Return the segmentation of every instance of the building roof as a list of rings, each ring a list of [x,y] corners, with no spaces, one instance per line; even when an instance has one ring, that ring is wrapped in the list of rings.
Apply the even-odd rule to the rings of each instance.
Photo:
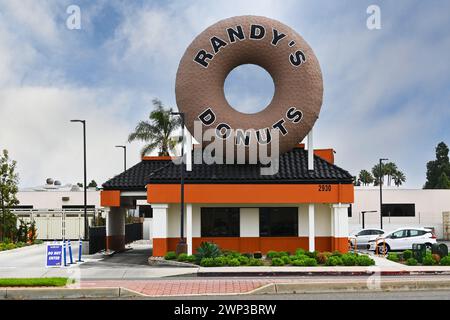
[[[226,183],[230,184],[241,183],[246,184],[269,183],[294,184],[317,183],[339,183],[348,184],[353,183],[353,176],[345,170],[324,160],[318,156],[314,156],[314,171],[308,171],[307,160],[308,156],[307,151],[301,148],[296,148],[279,156],[279,170],[277,174],[273,175],[261,175],[260,169],[263,165],[221,164],[192,164],[192,171],[185,172],[185,183],[198,184],[222,184]],[[145,190],[146,185],[151,184],[161,184],[180,183],[181,166],[175,164],[170,160],[143,160],[128,170],[116,176],[103,184],[104,190]]]

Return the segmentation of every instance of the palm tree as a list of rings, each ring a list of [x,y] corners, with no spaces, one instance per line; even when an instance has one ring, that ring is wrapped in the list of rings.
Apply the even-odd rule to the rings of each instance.
[[[366,170],[361,170],[359,174],[359,181],[365,186],[369,185],[369,184],[373,183],[374,179],[371,173]]]
[[[141,149],[141,156],[144,156],[154,150],[159,148],[159,156],[170,156],[169,152],[174,150],[176,145],[178,142],[171,136],[175,130],[181,126],[181,120],[179,117],[173,118],[171,116],[172,109],[165,109],[160,100],[154,99],[152,102],[155,108],[149,115],[149,120],[139,122],[134,131],[129,135],[128,140],[130,142],[137,140],[146,142],[147,144]]]
[[[387,185],[389,186],[391,185],[391,181],[394,175],[398,170],[398,169],[396,164],[392,162],[388,162],[383,166],[384,168],[384,174],[387,175]]]
[[[402,171],[397,170],[392,174],[392,178],[394,182],[395,186],[399,187],[401,185],[406,181],[406,177]]]
[[[380,164],[375,164],[377,165],[374,165],[371,171],[374,178],[374,185],[377,186],[379,185],[380,175]],[[383,163],[381,166],[381,184],[384,185],[385,167],[385,166]]]

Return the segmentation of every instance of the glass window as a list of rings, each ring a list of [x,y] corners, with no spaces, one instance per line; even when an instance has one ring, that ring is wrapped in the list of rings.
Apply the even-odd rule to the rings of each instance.
[[[298,236],[298,207],[268,207],[266,208],[260,208],[259,212],[260,230],[260,237],[294,236]]]
[[[383,204],[382,207],[382,216],[385,217],[414,217],[415,215],[415,204]]]
[[[401,230],[399,231],[398,231],[392,234],[392,238],[402,238],[407,237],[407,230]]]
[[[240,214],[239,216],[240,211],[239,208],[227,208],[201,208],[201,237],[239,237],[240,233]]]
[[[371,234],[371,230],[363,230],[359,232],[358,235],[359,236],[364,236],[369,235]]]
[[[139,208],[139,217],[150,218],[154,217],[153,216],[153,211],[151,206],[149,205],[140,205]]]
[[[409,237],[413,237],[420,236],[424,235],[426,232],[421,230],[417,230],[411,229],[413,230],[409,230]]]

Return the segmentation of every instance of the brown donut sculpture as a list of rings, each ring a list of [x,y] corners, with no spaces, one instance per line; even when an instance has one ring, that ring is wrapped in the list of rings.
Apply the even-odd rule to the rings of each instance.
[[[291,150],[308,134],[318,117],[321,108],[323,96],[323,84],[321,70],[317,59],[311,48],[302,37],[289,27],[275,20],[258,16],[239,16],[222,20],[206,29],[190,44],[180,62],[176,79],[176,99],[179,110],[185,114],[186,128],[194,134],[194,121],[202,120],[202,129],[217,128],[218,136],[228,128],[245,130],[249,129],[262,130],[262,134],[247,143],[267,143],[266,134],[268,129],[279,129],[279,149],[281,153]],[[227,75],[236,67],[245,64],[255,64],[265,69],[272,76],[275,86],[274,98],[265,109],[257,113],[251,114],[241,113],[230,106],[225,97],[224,84]],[[203,142],[205,146],[210,142]]]

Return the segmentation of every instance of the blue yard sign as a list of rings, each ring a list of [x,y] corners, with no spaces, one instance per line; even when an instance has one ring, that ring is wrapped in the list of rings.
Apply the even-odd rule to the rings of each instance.
[[[62,244],[58,244],[52,243],[54,244],[47,244],[46,257],[46,267],[61,267],[62,265],[62,252],[63,248]]]

